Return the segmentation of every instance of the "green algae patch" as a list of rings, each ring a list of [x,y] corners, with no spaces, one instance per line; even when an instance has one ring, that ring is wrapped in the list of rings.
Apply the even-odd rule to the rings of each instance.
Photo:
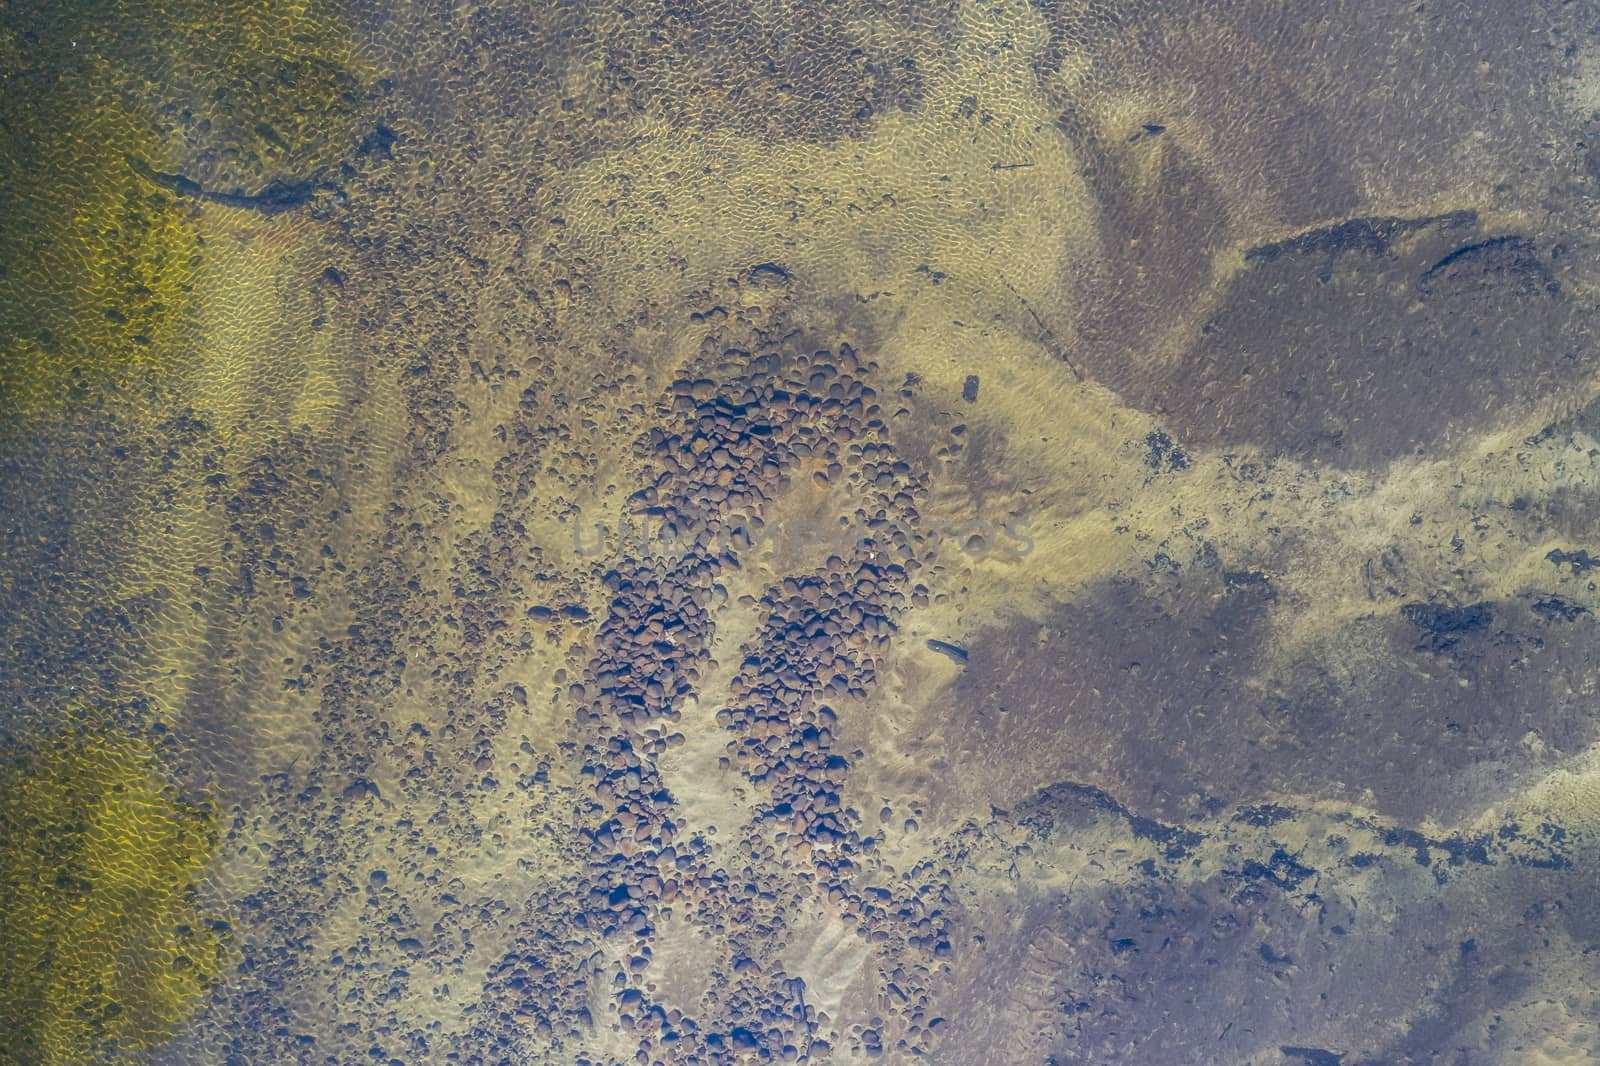
[[[0,416],[45,415],[80,390],[110,386],[122,391],[134,390],[181,347],[181,331],[200,239],[172,196],[144,185],[111,146],[151,144],[128,114],[109,108],[42,129],[9,127],[0,133],[0,382]]]
[[[266,183],[312,181],[347,155],[356,141],[371,73],[351,44],[348,30],[334,3],[272,0],[164,0],[122,5],[94,31],[131,74],[154,68],[160,77],[136,83],[142,105],[154,113],[177,155],[185,160],[185,175],[214,192],[256,194]]]
[[[151,389],[169,383],[191,363],[204,340],[193,327],[195,269],[206,249],[200,211],[229,211],[202,198],[244,204],[267,189],[323,187],[360,141],[370,74],[351,46],[347,29],[330,4],[195,0],[72,4],[0,2],[0,428],[52,416],[78,395],[111,393],[124,411],[159,405]]]
[[[217,975],[226,955],[218,922],[208,921],[196,899],[196,886],[219,838],[215,811],[179,800],[163,773],[155,752],[145,741],[81,728],[56,740],[0,754],[0,972],[0,1064],[77,1064],[103,1061],[118,1051],[148,1047],[170,1037]]]
[[[38,92],[49,82],[54,92],[68,91],[92,111],[114,103],[140,116],[150,130],[159,132],[168,150],[144,160],[159,172],[167,162],[214,191],[252,193],[273,180],[307,180],[344,157],[357,140],[373,73],[356,49],[338,4],[329,0],[98,0],[66,5],[30,0],[0,5],[0,29],[24,43],[25,61],[13,64],[30,75],[12,88],[25,93]]]

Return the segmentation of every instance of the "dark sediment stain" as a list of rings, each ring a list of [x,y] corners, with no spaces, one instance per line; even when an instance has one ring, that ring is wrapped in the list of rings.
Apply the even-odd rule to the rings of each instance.
[[[1363,470],[1455,440],[1469,428],[1530,411],[1534,401],[1579,381],[1588,314],[1565,295],[1558,261],[1567,233],[1493,231],[1468,208],[1411,216],[1384,213],[1381,205],[1425,202],[1452,188],[1466,201],[1487,181],[1464,179],[1456,158],[1436,149],[1479,134],[1476,117],[1457,102],[1483,90],[1480,76],[1444,57],[1471,53],[1493,64],[1493,79],[1517,115],[1499,135],[1512,169],[1538,171],[1560,185],[1569,166],[1554,147],[1565,142],[1563,109],[1541,77],[1542,61],[1516,43],[1554,19],[1564,33],[1582,34],[1569,15],[1544,8],[1478,10],[1447,21],[1395,9],[1336,41],[1260,2],[1188,11],[1173,21],[1040,0],[1050,42],[1035,69],[1045,94],[1063,108],[1058,125],[1079,156],[1098,208],[1103,260],[1089,270],[1074,260],[1058,277],[1069,308],[1039,308],[1044,318],[1077,316],[1077,331],[1063,346],[1075,363],[1192,446],[1250,446]],[[1222,294],[1213,289],[1214,268],[1235,250],[1245,255],[1245,269]],[[1335,3],[1326,14],[1336,20],[1355,17],[1356,3]],[[1508,182],[1526,203],[1541,181]],[[1379,102],[1394,98],[1413,102],[1401,115]],[[1372,199],[1372,184],[1409,190]],[[1171,328],[1181,321],[1192,336],[1175,340]],[[1260,233],[1290,230],[1290,235],[1262,243]]]
[[[1450,607],[1429,603],[1405,603],[1400,608],[1401,615],[1425,637],[1420,647],[1435,651],[1449,651],[1463,636],[1483,629],[1493,622],[1493,607],[1488,603],[1481,602],[1459,607]]]
[[[1128,581],[1107,582],[1041,621],[1019,620],[970,640],[968,664],[948,689],[954,709],[937,726],[949,758],[1007,765],[1011,772],[972,795],[1006,807],[1042,781],[1066,779],[1092,784],[1148,817],[1182,819],[1272,793],[1366,802],[1401,820],[1450,816],[1473,786],[1460,775],[1488,759],[1522,776],[1536,773],[1560,753],[1576,753],[1600,734],[1579,687],[1593,622],[1583,614],[1556,623],[1516,601],[1451,608],[1416,603],[1403,613],[1354,622],[1348,632],[1285,663],[1273,663],[1262,614],[1271,601],[1256,582],[1225,584],[1198,572],[1177,597],[1156,598]],[[1354,675],[1340,660],[1349,648],[1369,645],[1375,636],[1388,648],[1386,661],[1364,661]],[[1550,751],[1535,757],[1521,744],[1526,732],[1535,729]],[[1042,623],[1051,631],[1048,646],[1023,657],[1015,649],[1035,644]],[[1560,684],[1534,684],[1538,678],[1566,679],[1572,691],[1563,697]],[[1381,747],[1366,741],[1376,731],[1388,738]]]
[[[1418,288],[1424,299],[1479,294],[1493,296],[1507,288],[1519,295],[1560,295],[1560,287],[1535,243],[1524,236],[1510,235],[1490,238],[1466,245],[1451,252],[1425,271],[1418,280]]]
[[[1135,390],[1134,400],[1169,411],[1168,420],[1187,440],[1211,446],[1256,445],[1293,456],[1363,469],[1438,447],[1488,417],[1502,418],[1527,408],[1536,397],[1579,381],[1586,368],[1573,354],[1584,321],[1578,309],[1563,299],[1548,261],[1526,237],[1476,237],[1469,212],[1418,219],[1362,219],[1257,250],[1180,366]],[[1251,353],[1277,352],[1270,360]]]
[[[1565,833],[1557,827],[1505,824],[1496,832],[1438,838],[1374,819],[1262,804],[1178,827],[1141,819],[1099,789],[1065,782],[1042,790],[1010,810],[995,810],[984,832],[1001,831],[1018,863],[1074,854],[1091,823],[1110,817],[1159,849],[1156,859],[1100,851],[1098,861],[1128,865],[1126,881],[1066,888],[1017,882],[1015,908],[999,921],[972,908],[959,914],[964,927],[982,930],[960,973],[965,993],[947,1048],[976,1063],[1114,1061],[1202,1062],[1247,1060],[1267,1042],[1284,1052],[1347,1054],[1362,1062],[1411,1061],[1395,1049],[1439,1048],[1464,1040],[1471,1021],[1515,1001],[1532,986],[1533,975],[1514,969],[1539,951],[1532,931],[1559,929],[1565,907],[1547,903],[1551,892],[1571,901],[1575,916],[1594,889],[1567,871]],[[1485,927],[1471,903],[1456,907],[1438,895],[1462,878],[1494,885],[1495,900],[1521,917]],[[1401,1037],[1387,1039],[1376,1026],[1341,1031],[1337,1019],[1374,1010],[1400,1022]],[[1314,996],[1320,1009],[1306,1013],[1279,1010],[1284,993]],[[1373,911],[1362,902],[1376,878],[1393,910]],[[1019,1024],[1042,1004],[1052,1005],[1055,1026]],[[1227,858],[1214,873],[1198,874],[1200,850]],[[1018,848],[1014,829],[1027,830],[1026,846]]]
[[[1583,576],[1600,564],[1600,560],[1594,559],[1586,549],[1567,550],[1561,549],[1552,549],[1545,558],[1558,568],[1565,567],[1572,576]]]
[[[1353,218],[1330,226],[1314,229],[1283,240],[1255,247],[1246,251],[1244,257],[1247,263],[1257,261],[1270,263],[1287,256],[1322,258],[1326,266],[1316,276],[1324,283],[1331,280],[1333,264],[1345,253],[1359,253],[1369,256],[1385,256],[1390,254],[1396,240],[1435,226],[1448,229],[1471,228],[1478,222],[1476,211],[1463,210],[1437,215],[1414,217]],[[1442,262],[1424,274],[1425,279],[1442,266]]]

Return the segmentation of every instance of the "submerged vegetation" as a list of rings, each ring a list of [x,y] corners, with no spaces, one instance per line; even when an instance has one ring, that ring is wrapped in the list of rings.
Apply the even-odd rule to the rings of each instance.
[[[70,4],[0,0],[0,439],[88,412],[119,432],[141,432],[187,384],[216,345],[215,270],[207,288],[208,246],[218,228],[207,216],[276,184],[326,182],[358,142],[369,78],[332,4],[267,0],[93,0]],[[179,796],[150,737],[135,730],[80,724],[55,728],[48,738],[0,747],[0,1065],[63,1066],[101,1061],[169,1039],[227,962],[226,924],[207,914],[196,889],[218,844],[217,811]],[[171,540],[182,525],[170,520],[151,535]],[[224,200],[215,207],[188,192],[202,188]],[[149,558],[167,557],[147,543]]]
[[[0,755],[0,945],[0,1063],[51,1066],[91,1062],[118,1049],[143,1048],[168,1037],[218,973],[224,958],[223,922],[204,918],[194,889],[214,849],[219,830],[214,809],[180,800],[163,774],[156,752],[147,741],[105,730],[78,727],[63,735]]]
[[[276,182],[312,180],[335,165],[354,143],[367,78],[329,4],[186,0],[176,3],[0,4],[0,422],[49,412],[75,393],[108,385],[124,392],[138,389],[152,372],[181,369],[186,356],[185,324],[192,309],[195,266],[205,244],[190,201],[150,178],[150,173],[181,174],[186,184],[225,194],[254,194]]]

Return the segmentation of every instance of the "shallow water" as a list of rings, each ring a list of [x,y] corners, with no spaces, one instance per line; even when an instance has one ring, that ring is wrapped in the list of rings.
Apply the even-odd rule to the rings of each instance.
[[[1503,5],[1028,3],[401,5],[142,1],[0,8],[0,729],[4,730],[0,1062],[300,1062],[1571,1063],[1597,1056],[1595,522],[1600,513],[1594,209],[1600,195],[1600,10],[1590,3]]]

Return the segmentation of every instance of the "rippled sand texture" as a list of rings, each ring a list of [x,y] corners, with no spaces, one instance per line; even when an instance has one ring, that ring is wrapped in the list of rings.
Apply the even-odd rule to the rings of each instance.
[[[37,3],[0,7],[0,903],[0,1062],[371,1063],[1570,1063],[1600,1056],[1600,724],[1595,649],[1600,378],[1595,346],[1600,137],[1600,9],[1593,4],[889,2],[832,4]]]

